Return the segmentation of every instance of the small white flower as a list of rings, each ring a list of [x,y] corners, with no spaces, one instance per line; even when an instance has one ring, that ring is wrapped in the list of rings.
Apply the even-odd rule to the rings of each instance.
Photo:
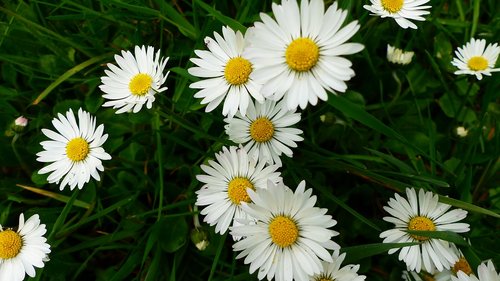
[[[432,274],[436,269],[440,271],[451,268],[459,258],[454,251],[451,243],[443,240],[410,234],[406,230],[435,231],[450,231],[458,233],[469,232],[469,225],[465,223],[456,223],[466,217],[467,211],[460,209],[455,209],[447,212],[452,206],[438,202],[438,195],[420,189],[417,197],[415,189],[407,187],[406,192],[408,199],[403,198],[399,194],[395,194],[395,199],[391,198],[388,203],[384,208],[391,216],[383,218],[384,220],[395,224],[395,228],[381,233],[379,237],[384,238],[383,243],[390,243],[419,242],[419,245],[410,246],[389,250],[389,255],[399,251],[399,259],[405,262],[409,270],[418,272],[422,269]]]
[[[461,48],[459,47],[455,52],[456,57],[453,59],[452,64],[460,69],[453,74],[459,75],[464,74],[475,75],[478,80],[481,80],[483,75],[491,76],[491,72],[495,72],[500,71],[500,68],[494,68],[496,62],[500,53],[500,48],[497,43],[493,44],[489,44],[486,48],[486,39],[475,39],[473,38]]]
[[[149,110],[155,100],[155,94],[167,90],[167,87],[161,87],[164,83],[169,73],[163,74],[164,69],[169,58],[160,58],[160,49],[155,55],[153,46],[144,47],[135,46],[135,56],[129,51],[122,51],[121,55],[115,55],[115,59],[118,66],[108,63],[109,70],[105,70],[106,76],[101,77],[102,85],[98,86],[104,93],[103,98],[110,100],[103,104],[103,107],[112,107],[118,110],[114,113],[118,114],[130,111],[134,113],[139,112],[144,104]]]
[[[345,43],[361,28],[357,21],[353,21],[343,27],[347,17],[347,11],[338,8],[336,1],[325,11],[324,0],[302,0],[299,6],[296,0],[283,0],[280,6],[273,2],[272,7],[275,19],[264,13],[260,14],[262,22],[257,22],[247,31],[249,44],[245,52],[255,67],[255,79],[263,84],[261,92],[264,97],[276,100],[284,99],[289,110],[295,110],[299,105],[303,110],[308,104],[317,105],[318,99],[326,101],[328,97],[327,92],[345,92],[347,88],[346,82],[355,76],[351,62],[342,56],[358,53],[365,47],[358,43]]]
[[[205,43],[209,51],[195,50],[195,54],[200,58],[192,58],[191,61],[198,66],[189,68],[188,71],[191,75],[203,78],[208,78],[191,84],[189,88],[200,89],[194,96],[197,98],[203,98],[200,104],[208,104],[205,110],[209,112],[214,109],[224,100],[222,114],[225,116],[233,117],[239,109],[240,115],[245,115],[251,97],[262,103],[264,99],[260,92],[261,85],[255,82],[253,76],[253,64],[242,54],[245,46],[245,39],[240,31],[234,32],[230,27],[222,27],[223,38],[216,32],[214,32],[215,40],[209,37],[205,37]]]
[[[457,277],[453,276],[452,277],[452,281],[500,281],[500,273],[497,273],[494,266],[492,261],[490,259],[487,263],[485,262],[481,263],[478,267],[477,271],[478,275],[478,277],[473,274],[468,275],[460,270],[457,274]]]
[[[21,117],[16,118],[14,123],[15,123],[16,126],[25,127],[26,127],[28,123],[28,119],[23,116],[19,116]]]
[[[40,268],[44,267],[44,261],[47,261],[47,254],[51,253],[50,245],[46,243],[47,239],[43,236],[46,232],[45,224],[40,224],[39,216],[37,214],[32,216],[25,222],[24,215],[20,213],[19,220],[19,225],[16,232],[10,228],[4,229],[0,224],[0,280],[19,281],[24,280],[26,274],[31,277],[35,277],[35,267]]]
[[[421,6],[427,3],[431,0],[370,0],[371,5],[364,5],[363,7],[370,12],[383,18],[388,17],[394,18],[398,25],[404,29],[406,29],[409,27],[413,29],[417,29],[417,26],[409,20],[424,21],[426,20],[422,16],[431,13],[425,10],[431,8],[431,6]]]
[[[466,137],[468,134],[468,130],[464,128],[466,127],[460,126],[456,128],[456,132],[457,136],[462,137]]]
[[[249,157],[245,149],[232,146],[228,148],[223,147],[221,152],[215,155],[217,161],[209,160],[209,165],[201,165],[200,167],[206,174],[196,176],[197,180],[205,184],[196,192],[197,196],[196,205],[205,207],[200,213],[205,216],[203,220],[211,225],[215,225],[215,231],[223,235],[233,221],[233,218],[249,218],[247,214],[241,209],[241,202],[250,202],[250,198],[247,193],[248,190],[254,190],[258,192],[263,189],[267,188],[267,181],[278,182],[281,178],[277,165],[266,166],[266,162],[262,160],[257,162],[253,158]]]
[[[308,280],[313,281],[361,281],[366,279],[366,276],[356,274],[360,266],[350,264],[345,266],[341,268],[342,262],[344,261],[346,254],[344,253],[339,256],[339,250],[334,250],[332,257],[333,262],[326,262],[322,261],[323,269],[320,274],[316,274]]]
[[[431,274],[423,271],[419,273],[417,273],[413,271],[403,271],[402,278],[403,280],[408,281],[451,281],[451,276],[452,274],[450,270],[445,270]]]
[[[282,164],[280,157],[282,153],[291,158],[294,152],[288,147],[297,147],[296,142],[304,140],[300,135],[302,130],[290,127],[300,121],[300,113],[296,113],[287,109],[284,102],[277,103],[276,101],[267,100],[262,104],[254,104],[251,100],[245,117],[238,113],[233,119],[227,118],[224,120],[227,124],[225,127],[226,132],[231,140],[239,144],[245,144],[244,148],[249,152],[249,155],[257,160],[262,159],[271,164],[277,163],[280,167]]]
[[[309,189],[305,190],[305,184],[303,180],[294,192],[287,187],[281,182],[276,186],[269,181],[268,188],[256,192],[249,189],[248,194],[252,203],[242,203],[241,208],[256,220],[252,221],[242,221],[243,225],[231,227],[231,235],[244,237],[233,245],[233,251],[241,251],[236,258],[244,258],[244,264],[250,264],[250,274],[258,270],[258,279],[261,280],[267,276],[268,281],[273,278],[277,281],[307,280],[315,274],[320,274],[323,269],[322,260],[330,263],[334,261],[328,250],[339,249],[339,245],[330,239],[339,233],[329,229],[338,223],[330,215],[326,215],[327,209],[321,209],[314,206],[317,200],[316,196],[311,196],[313,190]]]
[[[42,129],[42,133],[52,140],[40,142],[45,151],[37,152],[37,161],[46,163],[51,161],[51,164],[40,169],[38,173],[41,174],[50,173],[47,179],[49,183],[58,183],[62,179],[60,186],[61,191],[68,184],[72,191],[77,185],[80,190],[86,182],[87,184],[91,177],[99,181],[100,177],[98,171],[104,171],[101,160],[108,160],[112,157],[101,147],[107,139],[108,135],[103,133],[104,129],[104,125],[99,125],[96,129],[96,120],[88,112],[84,111],[80,108],[78,111],[78,123],[75,117],[73,111],[70,109],[65,116],[59,113],[58,118],[54,118],[52,122],[57,132],[47,129]]]
[[[414,55],[414,52],[408,51],[404,51],[401,49],[394,47],[390,45],[387,45],[387,60],[392,63],[404,65],[406,65],[410,63]]]

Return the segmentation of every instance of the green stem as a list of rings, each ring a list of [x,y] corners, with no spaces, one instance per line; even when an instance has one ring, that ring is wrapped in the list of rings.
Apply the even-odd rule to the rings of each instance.
[[[164,192],[164,188],[163,167],[163,163],[162,154],[163,156],[162,147],[162,143],[160,131],[161,122],[160,119],[160,115],[158,111],[156,111],[155,114],[153,121],[153,128],[156,135],[157,153],[156,152],[159,169],[159,182],[160,186],[159,195],[159,205],[158,210],[157,221],[159,221],[161,217],[161,213],[163,208]]]

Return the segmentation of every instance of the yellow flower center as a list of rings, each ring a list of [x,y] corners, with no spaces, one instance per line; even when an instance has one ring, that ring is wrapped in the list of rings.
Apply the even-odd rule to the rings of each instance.
[[[251,123],[250,128],[250,135],[254,141],[259,142],[266,142],[273,138],[274,132],[274,126],[272,122],[266,117],[259,117]]]
[[[328,275],[329,276],[321,275],[314,280],[316,281],[335,281],[335,279]]]
[[[284,216],[277,216],[273,218],[269,225],[269,231],[272,241],[277,245],[283,248],[287,247],[295,243],[298,238],[299,234],[298,228],[295,222],[291,218]]]
[[[467,64],[470,69],[476,71],[480,71],[485,70],[488,66],[488,62],[484,57],[480,56],[474,56],[470,58]]]
[[[465,258],[464,257],[460,257],[459,259],[454,265],[452,269],[452,270],[455,274],[459,271],[461,271],[467,274],[468,275],[472,274],[473,272],[469,264]]]
[[[247,82],[252,71],[252,64],[248,60],[241,57],[235,57],[230,59],[227,63],[225,67],[224,74],[226,80],[229,84],[237,86],[243,84]]]
[[[22,247],[22,240],[21,236],[17,233],[9,229],[0,232],[0,258],[3,259],[8,259],[16,257],[20,251]]]
[[[228,196],[231,201],[235,204],[239,205],[242,201],[249,203],[251,200],[246,190],[247,188],[251,188],[252,190],[256,190],[255,189],[252,183],[246,178],[240,177],[236,177],[231,180],[228,185]]]
[[[387,11],[391,13],[395,13],[401,10],[403,6],[404,2],[404,0],[382,0],[381,3],[382,3],[382,7]]]
[[[319,57],[319,48],[314,41],[308,38],[301,37],[294,40],[289,44],[286,50],[285,54],[286,62],[291,69],[300,72],[308,71],[315,66],[318,61]]]
[[[80,137],[73,139],[67,143],[66,148],[66,153],[68,158],[74,162],[76,162],[81,161],[85,159],[89,153],[89,144],[87,141]]]
[[[408,230],[425,231],[435,231],[436,229],[435,225],[432,220],[426,217],[420,216],[418,216],[411,219],[408,225]],[[424,241],[429,239],[429,237],[415,235],[411,235],[414,239],[422,241]]]
[[[153,81],[152,77],[148,74],[143,73],[139,73],[132,78],[129,84],[129,89],[133,95],[140,96],[146,95],[151,88],[151,86]]]

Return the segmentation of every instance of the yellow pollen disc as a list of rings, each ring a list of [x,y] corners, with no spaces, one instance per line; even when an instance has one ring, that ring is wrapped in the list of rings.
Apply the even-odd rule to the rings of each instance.
[[[402,9],[404,2],[404,0],[381,0],[382,7],[387,11],[391,13],[394,13],[398,12]]]
[[[256,190],[255,189],[252,183],[246,178],[240,177],[236,177],[231,180],[228,185],[228,196],[233,203],[238,205],[243,201],[248,203],[252,201],[251,200],[246,190],[247,188],[251,188],[252,190]]]
[[[332,277],[328,276],[324,276],[323,275],[319,276],[319,277],[314,280],[316,281],[335,281]]]
[[[475,56],[470,58],[467,64],[470,69],[474,71],[480,71],[485,70],[488,66],[488,62],[484,57],[480,56]]]
[[[244,84],[247,82],[252,71],[252,64],[247,60],[241,57],[235,57],[230,59],[227,63],[225,67],[224,74],[226,80],[229,84],[237,86],[238,85]]]
[[[81,160],[87,159],[86,158],[89,153],[89,144],[87,141],[80,137],[73,139],[67,143],[66,148],[66,153],[68,158],[74,162],[83,161]]]
[[[129,83],[129,89],[133,95],[140,96],[142,96],[148,93],[148,92],[151,88],[152,82],[152,78],[149,74],[139,73],[133,77]]]
[[[272,241],[277,245],[283,248],[287,247],[295,243],[298,238],[299,234],[298,228],[296,224],[292,219],[285,216],[277,216],[269,223],[269,231]]]
[[[417,216],[417,217],[412,218],[408,224],[408,230],[425,231],[435,231],[436,229],[435,225],[432,220],[426,217],[421,216]],[[422,241],[428,240],[430,238],[428,237],[415,235],[411,235],[414,239]]]
[[[468,275],[472,274],[473,272],[469,264],[465,258],[464,257],[460,257],[459,259],[454,265],[452,269],[452,270],[455,274],[459,271],[462,271]]]
[[[308,71],[315,66],[318,61],[319,57],[319,48],[314,41],[308,38],[301,37],[294,40],[289,44],[286,50],[285,54],[286,62],[291,69],[300,72]]]
[[[270,140],[274,135],[274,126],[273,124],[268,118],[264,117],[259,117],[251,123],[250,128],[250,135],[254,141],[259,142],[266,142]]]
[[[21,236],[17,233],[9,229],[8,230],[2,231],[0,233],[0,258],[3,259],[9,259],[17,256],[20,251],[22,247],[22,240]]]

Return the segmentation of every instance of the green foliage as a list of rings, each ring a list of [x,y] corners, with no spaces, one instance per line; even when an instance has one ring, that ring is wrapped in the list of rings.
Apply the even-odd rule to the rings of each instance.
[[[242,260],[236,260],[231,248],[232,238],[214,234],[214,227],[208,228],[210,245],[203,251],[197,250],[189,235],[198,226],[192,221],[199,212],[194,208],[195,192],[202,186],[194,177],[201,172],[199,166],[230,142],[224,132],[221,109],[206,114],[189,85],[196,80],[186,72],[195,49],[205,49],[203,38],[227,25],[243,32],[264,12],[270,12],[271,1],[222,1],[69,0],[65,1],[7,1],[0,9],[0,128],[7,133],[14,119],[23,114],[30,122],[23,132],[15,136],[7,134],[0,137],[0,222],[2,226],[15,226],[19,213],[39,214],[48,231],[47,237],[51,247],[50,262],[37,271],[37,280],[256,280]],[[400,280],[400,271],[406,268],[394,255],[386,255],[387,250],[398,245],[382,244],[378,234],[392,226],[381,219],[388,214],[382,208],[390,197],[410,186],[427,189],[440,194],[440,201],[470,211],[467,219],[472,231],[463,235],[471,245],[461,247],[472,265],[491,258],[499,263],[498,231],[500,212],[500,187],[498,183],[500,140],[499,73],[478,81],[474,78],[454,75],[453,52],[474,36],[495,43],[500,37],[500,3],[495,0],[433,0],[431,13],[417,30],[402,30],[391,20],[372,17],[361,7],[369,1],[338,1],[339,5],[349,11],[349,19],[359,19],[361,29],[352,40],[365,44],[365,50],[349,57],[356,75],[348,84],[349,90],[302,112],[301,128],[305,139],[294,151],[293,159],[284,158],[281,170],[285,183],[293,188],[303,179],[318,197],[318,203],[339,223],[333,228],[341,234],[333,239],[343,247],[349,262],[361,264],[361,273],[367,275],[367,280]],[[59,191],[58,185],[47,183],[46,175],[36,173],[44,165],[36,161],[36,153],[42,150],[42,128],[52,128],[51,120],[59,113],[80,107],[94,114],[109,136],[104,148],[113,158],[105,163],[101,181],[92,181],[81,190]],[[162,55],[170,57],[167,67],[171,72],[166,83],[169,89],[157,97],[152,109],[133,114],[116,115],[112,109],[101,107],[103,100],[99,85],[107,63],[113,63],[113,55],[136,45],[150,45],[160,49]],[[387,43],[416,52],[412,63],[406,66],[390,64],[385,58]],[[459,238],[448,233],[426,233],[443,239],[457,242]],[[468,135],[462,138],[455,133],[458,126],[466,127]]]

